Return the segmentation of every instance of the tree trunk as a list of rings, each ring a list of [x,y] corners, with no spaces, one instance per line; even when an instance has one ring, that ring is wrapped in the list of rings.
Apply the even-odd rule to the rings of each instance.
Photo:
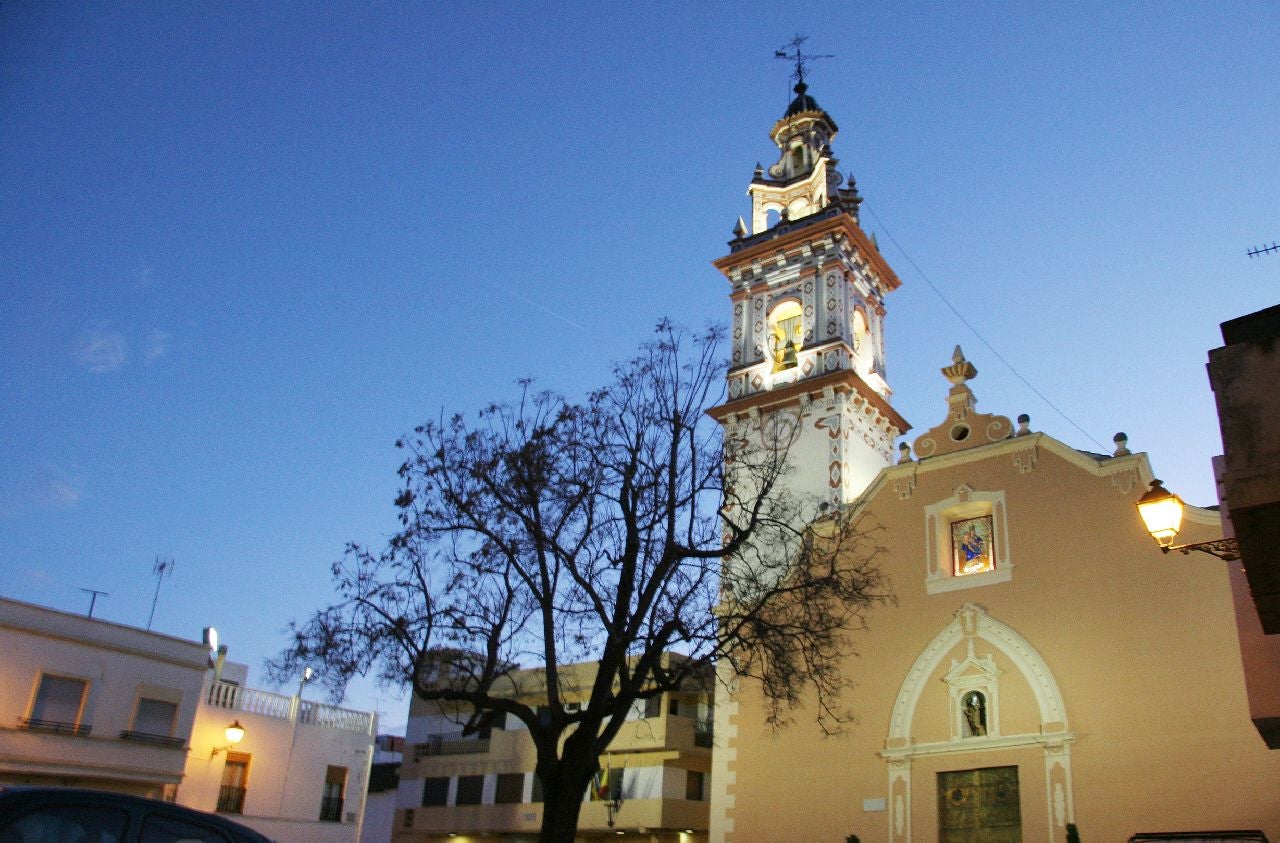
[[[539,839],[540,843],[573,843],[576,836],[583,799],[595,771],[592,765],[574,765],[562,758],[544,770],[540,764],[538,772],[543,783],[543,816]]]

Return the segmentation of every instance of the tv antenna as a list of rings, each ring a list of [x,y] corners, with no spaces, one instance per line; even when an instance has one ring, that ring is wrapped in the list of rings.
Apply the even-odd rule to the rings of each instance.
[[[1251,258],[1265,254],[1280,251],[1280,245],[1273,241],[1273,242],[1270,246],[1254,247],[1247,252],[1249,258]]]
[[[99,595],[105,596],[109,596],[109,593],[104,591],[87,588],[80,588],[80,590],[91,594],[91,600],[87,616],[92,619],[96,600]]]
[[[830,54],[819,55],[802,53],[801,48],[804,42],[808,40],[807,36],[796,34],[792,40],[775,51],[775,58],[794,62],[795,68],[791,76],[797,80],[797,88],[805,84],[804,79],[810,62],[820,59],[835,58]],[[794,51],[789,53],[788,49]]]
[[[157,555],[153,568],[153,573],[157,578],[157,583],[149,616],[147,626],[148,631],[151,629],[161,584],[167,576],[171,576],[175,563],[172,558],[165,558]]]

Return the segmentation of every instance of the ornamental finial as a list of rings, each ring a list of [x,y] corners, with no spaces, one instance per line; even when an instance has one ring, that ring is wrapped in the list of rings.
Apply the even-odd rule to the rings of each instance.
[[[958,386],[975,377],[978,372],[975,366],[965,359],[961,347],[957,344],[952,357],[953,365],[940,369],[941,373],[954,385]]]

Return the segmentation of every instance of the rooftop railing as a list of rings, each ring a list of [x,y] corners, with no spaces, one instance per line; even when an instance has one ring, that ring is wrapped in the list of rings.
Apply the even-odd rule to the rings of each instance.
[[[207,699],[208,704],[215,707],[255,714],[278,719],[291,721],[296,718],[299,723],[364,734],[373,734],[374,716],[371,712],[358,711],[323,704],[294,697],[219,681],[210,686]]]
[[[419,761],[424,757],[438,755],[476,754],[488,753],[490,747],[490,738],[463,737],[461,732],[451,733],[429,734],[424,742],[415,744],[413,750],[414,761]]]

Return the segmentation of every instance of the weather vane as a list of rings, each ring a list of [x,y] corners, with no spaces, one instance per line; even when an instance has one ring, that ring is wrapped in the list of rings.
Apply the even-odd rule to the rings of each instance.
[[[808,63],[817,59],[834,58],[832,54],[819,55],[803,54],[800,49],[808,38],[797,33],[793,39],[775,52],[775,58],[794,62],[795,68],[792,75],[797,81],[797,86],[804,85],[804,79]],[[788,49],[794,51],[789,54]]]

